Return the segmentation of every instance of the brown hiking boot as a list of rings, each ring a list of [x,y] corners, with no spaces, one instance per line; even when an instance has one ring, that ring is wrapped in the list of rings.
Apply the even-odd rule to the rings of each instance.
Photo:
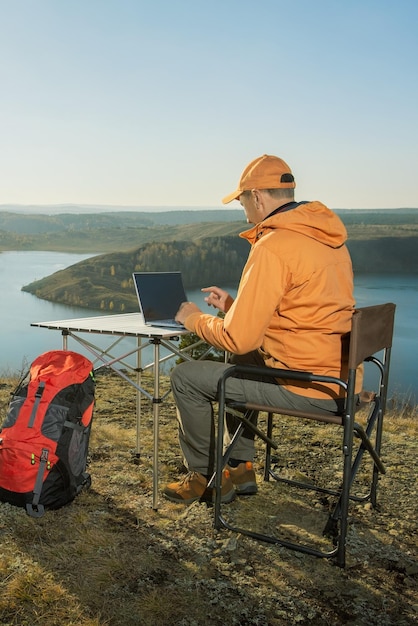
[[[253,495],[257,493],[258,488],[257,488],[255,472],[251,461],[245,461],[234,468],[227,466],[229,473],[237,495]]]
[[[207,490],[207,479],[201,474],[194,471],[190,471],[179,481],[168,484],[163,490],[163,495],[169,500],[173,502],[185,504],[190,504],[195,501],[201,499],[205,500],[214,498],[213,489]],[[224,470],[222,478],[222,483],[221,502],[228,503],[232,501],[235,497],[235,491],[227,470]]]

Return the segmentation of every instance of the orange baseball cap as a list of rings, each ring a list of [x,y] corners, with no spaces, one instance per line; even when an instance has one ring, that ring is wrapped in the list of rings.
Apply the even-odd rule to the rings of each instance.
[[[291,170],[284,160],[276,156],[268,155],[264,155],[252,161],[244,170],[241,176],[238,187],[234,192],[222,199],[222,203],[225,204],[237,199],[244,191],[248,191],[252,189],[266,189],[289,188],[295,188],[296,184]]]

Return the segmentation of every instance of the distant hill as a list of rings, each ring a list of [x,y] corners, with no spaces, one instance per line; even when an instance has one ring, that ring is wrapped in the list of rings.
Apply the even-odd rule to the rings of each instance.
[[[112,213],[116,214],[131,213],[154,215],[163,215],[167,213],[195,213],[200,214],[206,212],[240,212],[241,210],[236,204],[236,208],[227,208],[223,205],[207,207],[209,206],[139,206],[78,204],[64,203],[62,204],[38,205],[4,204],[0,204],[0,212],[19,214],[53,216],[65,214],[74,214],[78,215],[95,214],[107,214]],[[347,213],[352,215],[381,214],[416,212],[418,211],[418,207],[402,207],[390,209],[386,208],[376,208],[372,209],[360,208],[356,209],[350,208],[345,208],[329,207],[339,214]]]
[[[179,212],[195,212],[219,210],[223,210],[224,205],[214,206],[198,206],[164,205],[160,206],[140,205],[107,205],[85,204],[61,203],[63,204],[34,205],[36,204],[23,205],[21,204],[0,204],[0,212],[4,211],[14,213],[37,214],[47,215],[68,214],[129,213],[152,213]]]
[[[98,213],[63,213],[54,215],[5,211],[0,209],[0,250],[50,250],[70,252],[115,252],[135,249],[150,241],[162,241],[185,240],[214,236],[235,235],[247,227],[243,211],[223,208],[202,210],[145,211],[126,211]],[[397,237],[418,236],[418,209],[388,209],[383,211],[373,210],[337,210],[347,227],[350,239],[371,239],[384,236]]]
[[[95,229],[152,227],[162,225],[168,226],[210,222],[218,222],[245,221],[243,210],[222,209],[163,211],[124,211],[97,213],[81,213],[39,214],[31,212],[19,213],[2,210],[0,206],[0,230],[22,234],[36,234],[55,233],[61,231],[82,231]]]
[[[13,250],[41,250],[84,253],[89,252],[102,253],[136,249],[141,245],[151,241],[187,240],[210,236],[236,235],[247,227],[240,213],[241,221],[223,222],[224,221],[195,222],[169,225],[165,224],[158,225],[126,226],[121,227],[117,224],[99,227],[94,226],[82,228],[63,228],[37,234],[18,233],[6,230],[0,230],[0,251]]]
[[[242,209],[229,209],[225,208],[197,210],[149,211],[110,211],[102,213],[74,213],[74,212],[55,214],[5,211],[0,204],[0,231],[11,233],[27,235],[37,235],[64,232],[68,234],[76,232],[90,232],[96,230],[150,228],[161,226],[178,226],[191,224],[237,222],[245,223],[245,217]],[[335,210],[346,225],[418,225],[418,209],[356,210]]]

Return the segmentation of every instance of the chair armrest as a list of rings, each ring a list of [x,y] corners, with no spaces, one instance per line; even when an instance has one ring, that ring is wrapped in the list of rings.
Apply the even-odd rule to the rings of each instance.
[[[314,374],[310,372],[295,370],[291,370],[280,368],[275,368],[264,366],[240,365],[233,365],[226,370],[220,380],[220,382],[225,380],[230,377],[239,374],[246,374],[267,377],[306,382],[311,382],[334,383],[347,390],[347,383],[337,377]]]

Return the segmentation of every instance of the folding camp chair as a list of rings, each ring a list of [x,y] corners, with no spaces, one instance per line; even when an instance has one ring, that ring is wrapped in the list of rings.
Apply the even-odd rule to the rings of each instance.
[[[345,562],[349,501],[370,501],[375,508],[379,473],[386,473],[380,457],[383,422],[385,412],[394,321],[395,305],[391,303],[355,309],[349,339],[348,372],[347,380],[305,372],[272,368],[237,365],[227,369],[219,381],[219,413],[216,468],[224,468],[230,457],[235,444],[245,428],[249,429],[266,443],[266,458],[264,480],[274,479],[294,486],[321,492],[334,499],[323,534],[332,537],[332,547],[326,550],[303,540],[291,541],[285,538],[236,526],[225,519],[221,509],[221,472],[217,471],[212,479],[215,489],[214,524],[216,529],[225,528],[264,541],[323,558],[335,558],[338,565],[344,568]],[[273,429],[273,419],[275,415],[289,416],[339,426],[342,437],[341,445],[342,461],[342,482],[334,488],[325,488],[278,475],[271,467],[271,449],[279,447],[272,437]],[[313,383],[335,383],[344,391],[344,408],[340,414],[307,413],[276,406],[267,406],[250,402],[242,403],[229,401],[227,395],[227,380],[232,376],[248,377],[253,374],[274,379],[282,378]],[[364,362],[370,362],[376,375],[376,386],[374,392],[367,395],[367,417],[364,428],[354,417],[359,407],[359,399],[355,392],[356,384],[356,369]],[[369,480],[368,493],[360,496],[352,493],[352,487],[365,451],[372,460],[372,474]],[[239,425],[226,451],[223,450],[224,425],[227,412],[237,417]],[[267,425],[265,429],[255,425],[252,416],[259,411],[267,413]],[[353,439],[359,439],[359,445],[354,448]]]

